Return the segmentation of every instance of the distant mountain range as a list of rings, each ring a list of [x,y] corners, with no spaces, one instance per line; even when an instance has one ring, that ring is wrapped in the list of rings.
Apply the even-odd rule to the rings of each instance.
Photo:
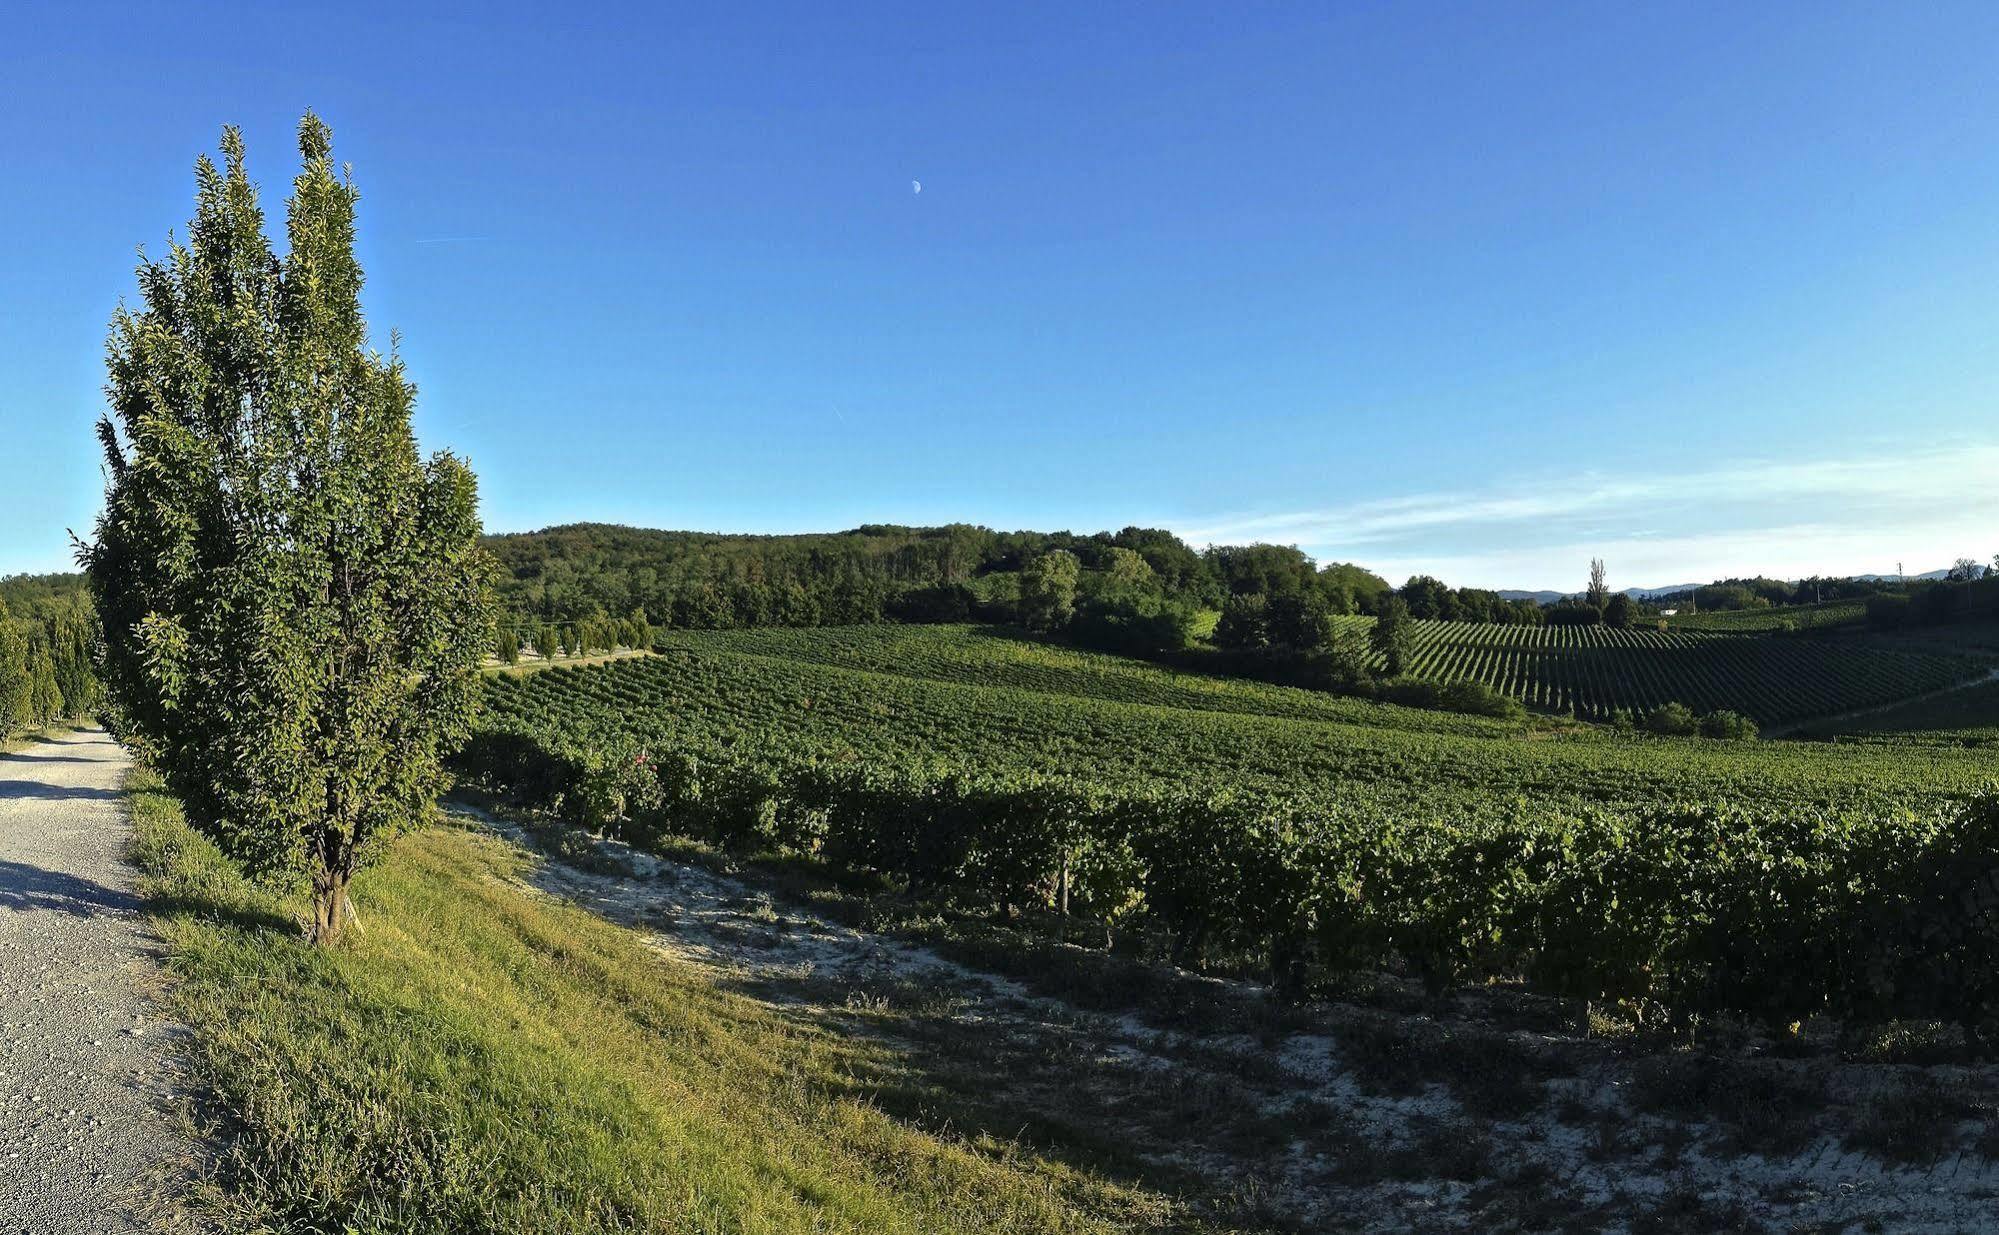
[[[1505,600],[1530,600],[1540,604],[1551,604],[1566,599],[1579,598],[1584,594],[1580,591],[1570,592],[1551,591],[1501,590],[1497,594]],[[1636,599],[1649,600],[1659,596],[1690,590],[1704,585],[1695,582],[1661,587],[1624,589],[1625,593]]]
[[[1544,605],[1581,597],[1582,591],[1563,592],[1548,590],[1501,590],[1496,593],[1505,600],[1530,600]],[[1649,600],[1668,595],[1685,592],[1708,585],[1701,583],[1684,583],[1659,587],[1636,587],[1624,589],[1625,593],[1638,600]],[[1948,567],[1906,576],[1910,580],[1932,580],[1945,578],[1949,573]],[[1849,577],[1870,582],[1891,582],[1897,580],[1898,576],[1881,574],[1862,574]],[[1798,580],[1786,580],[1794,584]]]

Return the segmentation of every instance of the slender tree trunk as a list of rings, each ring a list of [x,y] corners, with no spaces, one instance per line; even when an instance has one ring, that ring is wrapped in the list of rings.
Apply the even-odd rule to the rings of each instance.
[[[312,882],[313,917],[310,941],[318,946],[329,946],[336,942],[344,927],[350,874],[344,870],[322,869],[314,874]]]

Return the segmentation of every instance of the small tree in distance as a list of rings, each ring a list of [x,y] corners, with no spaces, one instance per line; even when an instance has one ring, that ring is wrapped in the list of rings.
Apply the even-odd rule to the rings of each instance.
[[[1370,648],[1383,663],[1383,671],[1388,677],[1400,676],[1406,665],[1410,635],[1408,606],[1400,596],[1389,595],[1381,602],[1370,636]]]
[[[414,391],[398,358],[369,351],[359,300],[362,274],[353,254],[355,188],[334,169],[327,126],[308,114],[298,132],[304,164],[288,203],[286,256],[273,252],[236,129],[224,130],[225,168],[198,160],[196,212],[186,241],[138,270],[143,307],[115,315],[109,348],[109,413],[98,425],[110,482],[95,541],[80,550],[103,624],[105,679],[121,735],[140,743],[195,822],[253,869],[310,887],[313,941],[331,944],[352,912],[348,883],[388,835],[427,819],[447,781],[441,758],[469,729],[478,668],[492,638],[473,473],[449,453],[420,458],[410,422]]]
[[[1034,630],[1051,631],[1066,625],[1073,616],[1077,589],[1081,571],[1079,559],[1071,552],[1057,549],[1037,557],[1024,568],[1020,583],[1020,612],[1023,624]]]
[[[1592,558],[1590,566],[1589,581],[1585,597],[1586,601],[1600,611],[1607,605],[1609,598],[1605,565],[1602,559]]]

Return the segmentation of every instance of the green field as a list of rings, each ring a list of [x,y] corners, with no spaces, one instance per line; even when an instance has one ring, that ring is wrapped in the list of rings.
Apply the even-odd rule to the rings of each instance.
[[[1678,614],[1665,620],[1672,630],[1692,632],[1747,633],[1818,630],[1859,625],[1867,619],[1865,599],[1852,598],[1809,604]]]
[[[1700,712],[1728,709],[1769,724],[1883,704],[1979,677],[1994,660],[1983,650],[1871,639],[1800,639],[1591,626],[1516,626],[1424,621],[1413,623],[1408,675],[1439,682],[1474,681],[1517,698],[1536,709],[1601,721],[1618,709],[1643,711],[1672,701]],[[1367,628],[1372,618],[1338,619],[1351,627]]]

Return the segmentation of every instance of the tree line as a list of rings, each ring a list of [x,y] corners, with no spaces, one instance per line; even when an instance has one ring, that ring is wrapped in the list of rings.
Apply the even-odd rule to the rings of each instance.
[[[24,730],[45,728],[57,720],[87,717],[95,711],[102,695],[93,666],[96,631],[88,601],[76,576],[21,576],[0,580],[0,737]]]

